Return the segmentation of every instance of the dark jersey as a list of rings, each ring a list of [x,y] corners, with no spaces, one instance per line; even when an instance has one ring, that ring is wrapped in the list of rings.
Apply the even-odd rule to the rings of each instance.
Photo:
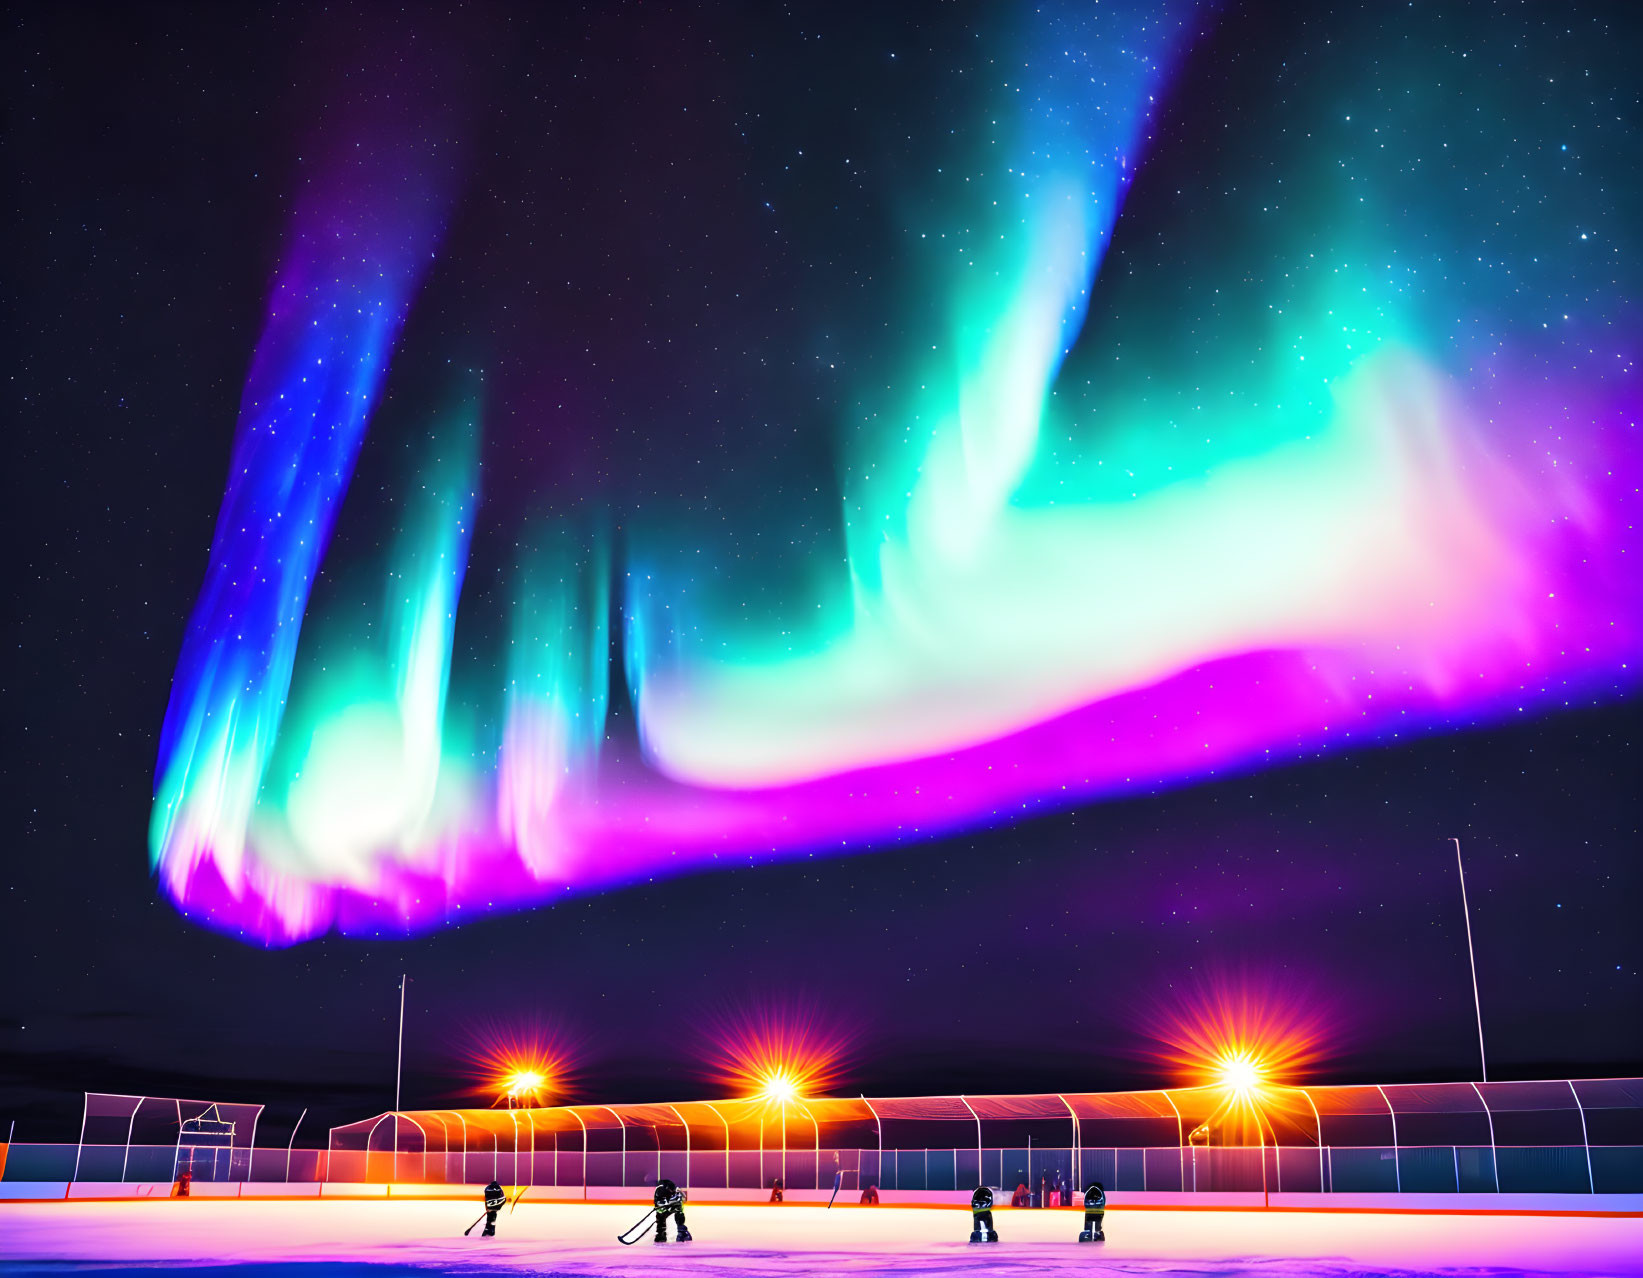
[[[506,1204],[508,1198],[499,1183],[493,1182],[486,1187],[484,1194],[484,1204],[487,1211],[496,1211]]]
[[[972,1195],[971,1207],[974,1214],[991,1211],[994,1201],[992,1191],[985,1187],[978,1187]]]
[[[1085,1208],[1089,1211],[1104,1210],[1105,1204],[1105,1195],[1103,1187],[1097,1183],[1093,1183],[1085,1190]]]

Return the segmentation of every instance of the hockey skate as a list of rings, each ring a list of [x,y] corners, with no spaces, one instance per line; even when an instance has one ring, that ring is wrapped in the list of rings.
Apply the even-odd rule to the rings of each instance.
[[[693,1240],[690,1231],[685,1226],[681,1225],[678,1227],[675,1241],[680,1242],[689,1242]]]

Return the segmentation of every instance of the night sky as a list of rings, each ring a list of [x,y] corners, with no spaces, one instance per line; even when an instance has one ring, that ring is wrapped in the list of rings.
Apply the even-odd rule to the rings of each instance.
[[[451,682],[500,680],[496,642],[515,549],[538,514],[607,529],[617,574],[647,537],[701,546],[733,563],[725,578],[779,622],[838,536],[837,425],[855,403],[839,369],[868,365],[925,323],[905,236],[907,170],[959,163],[961,125],[982,110],[1020,12],[1002,4],[467,6],[462,8],[12,5],[4,38],[10,554],[0,769],[9,836],[0,909],[0,1115],[26,1140],[72,1139],[82,1089],[267,1102],[274,1132],[313,1105],[312,1131],[391,1106],[399,977],[408,971],[405,1104],[453,1104],[482,1036],[548,1029],[572,1051],[577,1099],[638,1101],[714,1094],[707,1028],[729,1008],[799,1005],[850,1039],[841,1086],[870,1094],[1076,1090],[1155,1084],[1166,1076],[1147,1028],[1204,979],[1276,990],[1327,1025],[1318,1082],[1474,1078],[1477,1043],[1451,835],[1463,840],[1491,1078],[1632,1074],[1643,1068],[1639,711],[1633,661],[1522,687],[1405,730],[1384,725],[1350,748],[1296,748],[1069,808],[1039,800],[944,838],[638,881],[405,939],[335,936],[269,949],[186,921],[160,891],[147,854],[161,726],[216,525],[241,397],[295,205],[342,148],[387,136],[436,141],[445,230],[406,320],[314,600],[334,612],[392,531],[428,415],[469,377],[483,382],[482,490]],[[1487,242],[1505,283],[1471,284],[1469,326],[1528,327],[1529,290],[1589,311],[1590,324],[1531,351],[1583,384],[1597,342],[1626,393],[1640,320],[1638,18],[1627,5],[1342,5],[1234,5],[1192,24],[1099,278],[1107,290],[1061,375],[1068,387],[1125,344],[1193,359],[1240,323],[1211,297],[1263,272],[1326,202],[1268,228],[1255,214],[1289,174],[1403,147],[1456,151],[1442,181],[1409,177],[1396,232],[1460,262]],[[638,757],[634,704],[617,686],[604,732],[614,756]],[[1368,141],[1334,122],[1402,95],[1414,104]],[[1601,261],[1536,246],[1567,222],[1609,245]],[[1586,158],[1555,171],[1533,158],[1569,137]],[[1452,129],[1452,144],[1416,135],[1421,119]],[[1131,326],[1122,304],[1157,294]]]

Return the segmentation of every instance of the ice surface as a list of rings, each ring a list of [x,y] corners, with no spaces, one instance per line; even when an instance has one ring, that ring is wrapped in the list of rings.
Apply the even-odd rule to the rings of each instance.
[[[1369,1214],[1238,1211],[1110,1211],[1105,1245],[1077,1245],[1081,1214],[1075,1210],[997,1211],[998,1246],[970,1247],[968,1212],[937,1208],[694,1205],[688,1210],[695,1243],[621,1247],[614,1238],[642,1215],[641,1204],[525,1204],[502,1217],[496,1239],[460,1234],[481,1210],[475,1203],[445,1200],[261,1202],[213,1199],[0,1204],[0,1265],[10,1274],[61,1272],[65,1267],[136,1269],[182,1265],[233,1265],[228,1278],[394,1278],[432,1271],[713,1278],[824,1274],[914,1276],[960,1273],[982,1275],[1138,1274],[1227,1275],[1394,1275],[1643,1274],[1643,1219],[1606,1217]]]

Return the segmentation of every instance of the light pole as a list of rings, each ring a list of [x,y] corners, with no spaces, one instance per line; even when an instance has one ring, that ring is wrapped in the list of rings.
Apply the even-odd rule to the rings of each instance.
[[[406,984],[409,976],[402,973],[398,1039],[398,1053],[396,1061],[396,1086],[394,1128],[393,1176],[397,1181],[397,1167],[399,1136],[399,1113],[401,1106],[401,1093],[403,1054],[403,1039]]]
[[[399,1011],[398,1054],[396,1064],[396,1087],[395,1110],[397,1114],[401,1106],[401,1087],[403,1056],[403,1039],[406,985],[409,975],[402,974],[400,1007]]]
[[[1461,856],[1461,849],[1458,837],[1450,837],[1456,849],[1460,886],[1465,924],[1479,1043],[1481,1075],[1481,1081],[1488,1082],[1479,990],[1477,979],[1475,959],[1464,879],[1464,868]]]

